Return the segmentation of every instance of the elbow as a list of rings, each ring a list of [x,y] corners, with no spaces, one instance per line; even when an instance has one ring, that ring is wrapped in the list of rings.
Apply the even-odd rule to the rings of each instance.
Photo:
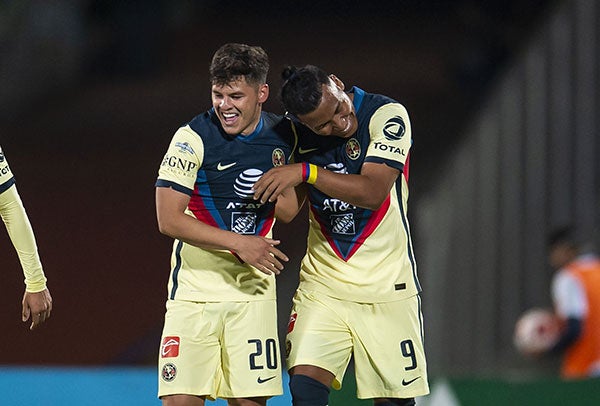
[[[376,196],[368,196],[364,201],[364,202],[361,206],[369,210],[374,211],[378,210],[383,204],[388,196],[383,197],[383,198]]]
[[[158,225],[158,229],[161,234],[174,238],[174,228],[170,222],[164,220],[159,217],[157,220]]]

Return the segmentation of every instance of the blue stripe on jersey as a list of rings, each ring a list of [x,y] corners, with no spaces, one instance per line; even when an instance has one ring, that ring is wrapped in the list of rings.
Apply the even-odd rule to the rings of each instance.
[[[354,93],[353,103],[356,112],[358,112],[362,103],[365,93],[363,90],[355,86],[350,91]]]
[[[181,258],[181,252],[183,245],[183,241],[178,241],[178,243],[175,251],[175,255],[176,263],[174,268],[172,272],[172,277],[173,285],[170,296],[170,300],[174,300],[177,288],[178,288],[178,274],[181,268],[182,261]]]
[[[10,179],[5,182],[1,185],[0,186],[0,193],[2,193],[16,183],[14,177],[11,177]]]
[[[203,170],[199,170],[197,176],[196,184],[198,189],[198,195],[201,199],[202,203],[219,228],[226,230],[229,230],[219,213],[219,211],[216,207],[215,203],[211,196],[213,195],[207,180],[206,172]]]
[[[156,182],[155,186],[158,187],[164,187],[171,188],[177,191],[185,194],[189,196],[191,196],[193,192],[194,191],[186,187],[180,185],[174,182],[158,179]]]
[[[261,116],[260,120],[255,130],[250,134],[246,136],[238,136],[238,138],[242,141],[247,142],[252,141],[252,139],[256,137],[262,130],[264,125],[264,120],[262,116]]]
[[[413,255],[412,241],[408,225],[406,214],[403,207],[402,200],[402,181],[403,177],[399,176],[396,182],[396,190],[402,222],[407,238],[407,250],[412,270],[414,282],[418,292],[422,290],[417,276],[416,265]]]
[[[424,331],[423,322],[422,311],[421,307],[422,307],[421,299],[419,294],[417,294],[418,306],[418,312],[419,322],[421,341],[422,345],[425,345],[424,338]]]

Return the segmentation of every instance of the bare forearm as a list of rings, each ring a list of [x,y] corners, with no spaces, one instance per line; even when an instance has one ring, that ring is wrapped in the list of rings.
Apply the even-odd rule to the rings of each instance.
[[[332,197],[359,207],[375,210],[380,207],[387,196],[389,190],[383,190],[368,177],[364,175],[344,174],[338,174],[325,169],[320,168],[314,186],[322,192]]]
[[[205,224],[186,214],[181,213],[166,219],[159,217],[159,226],[160,232],[171,237],[185,242],[200,248],[210,249],[237,250],[239,235],[230,231],[224,230]]]

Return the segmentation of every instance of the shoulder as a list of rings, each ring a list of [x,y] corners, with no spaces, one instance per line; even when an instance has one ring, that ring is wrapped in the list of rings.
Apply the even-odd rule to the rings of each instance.
[[[276,114],[270,112],[262,111],[261,114],[262,119],[264,120],[264,124],[266,128],[271,128],[280,125],[288,120],[283,117],[284,116]]]
[[[197,134],[202,135],[209,133],[213,131],[219,132],[221,127],[218,119],[215,114],[213,109],[209,110],[196,116],[182,127],[183,129],[187,126]]]

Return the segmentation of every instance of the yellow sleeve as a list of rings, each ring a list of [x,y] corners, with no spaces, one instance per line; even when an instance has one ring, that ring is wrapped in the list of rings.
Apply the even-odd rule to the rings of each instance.
[[[411,124],[405,107],[398,103],[389,103],[380,107],[373,115],[369,124],[369,130],[371,137],[371,142],[368,148],[366,161],[381,160],[386,161],[395,161],[403,165],[406,163],[407,156],[412,143],[412,139]]]
[[[46,279],[39,256],[35,239],[31,225],[22,202],[15,185],[13,185],[0,194],[0,215],[5,224],[10,238],[18,255],[23,271],[25,277],[26,291],[33,293],[43,291],[46,287]]]
[[[204,145],[199,135],[192,130],[189,126],[181,127],[174,135],[167,150],[159,169],[158,179],[164,181],[175,183],[188,189],[193,191],[198,171],[202,164],[204,157]]]

